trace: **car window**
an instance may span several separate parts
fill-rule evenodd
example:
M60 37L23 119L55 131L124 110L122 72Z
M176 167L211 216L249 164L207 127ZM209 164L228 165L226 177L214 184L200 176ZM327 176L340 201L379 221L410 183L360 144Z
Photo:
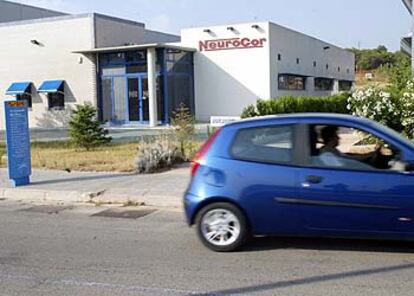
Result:
M371 134L361 130L344 126L326 125L312 125L310 128L310 164L315 166L341 168L360 170L379 170L400 171L404 170L404 164L400 162L401 156L401 152L397 149L383 140Z
M292 159L292 150L293 128L292 126L269 126L265 127L252 128L240 130L237 134L232 146L231 151L234 158L244 160L271 163L289 163Z

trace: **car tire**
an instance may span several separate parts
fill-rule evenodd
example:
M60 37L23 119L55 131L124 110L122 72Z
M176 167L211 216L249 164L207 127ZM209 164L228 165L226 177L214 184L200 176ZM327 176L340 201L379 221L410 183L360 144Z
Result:
M246 242L249 235L249 231L246 218L243 212L237 207L229 203L220 202L210 204L201 209L197 215L196 220L197 233L202 243L208 248L213 251L220 252L230 252L240 249Z

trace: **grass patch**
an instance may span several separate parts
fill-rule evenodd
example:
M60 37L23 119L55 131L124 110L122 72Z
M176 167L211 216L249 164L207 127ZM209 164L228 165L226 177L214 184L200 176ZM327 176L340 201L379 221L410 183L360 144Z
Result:
M5 167L6 164L3 161L3 156L7 155L6 154L6 147L4 143L0 143L0 167Z
M121 143L113 143L88 151L76 148L68 141L53 141L49 142L32 142L31 147L32 167L39 169L48 169L61 170L69 172L74 171L87 172L135 172L137 168L136 163L138 152L139 142ZM0 157L6 154L6 148L4 143L0 143ZM202 143L197 141L192 143L191 150L197 150ZM8 167L6 162L0 161L0 167Z
M32 159L32 164L33 168L40 168L72 171L121 172L133 172L135 169L134 162L137 153L138 143L114 144L110 144L88 151L75 148L68 142L46 142L44 143L33 143L31 147Z

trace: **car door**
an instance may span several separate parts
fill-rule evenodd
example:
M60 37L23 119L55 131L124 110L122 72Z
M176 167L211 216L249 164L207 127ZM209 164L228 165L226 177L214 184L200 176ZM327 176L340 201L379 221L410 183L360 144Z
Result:
M331 235L346 235L350 234L363 236L376 235L389 235L414 233L414 226L413 222L414 214L413 210L414 188L414 174L388 170L374 170L350 169L320 165L315 165L308 161L308 165L299 172L299 197L295 202L300 205L306 228L312 233L319 233ZM307 154L311 157L310 148Z
M242 190L228 195L240 196L238 202L247 213L250 218L254 232L258 234L290 233L295 232L300 225L300 210L297 205L285 204L280 204L275 201L275 197L296 197L298 193L297 180L299 169L295 164L294 148L295 134L295 124L268 124L264 126L254 126L238 130L234 139L231 144L231 163L227 164L228 169L226 173L230 182L238 185L231 188L233 190Z

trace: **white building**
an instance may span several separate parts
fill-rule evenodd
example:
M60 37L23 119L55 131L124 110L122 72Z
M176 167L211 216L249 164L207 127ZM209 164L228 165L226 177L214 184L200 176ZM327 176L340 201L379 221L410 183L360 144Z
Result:
M412 27L411 30L411 32L406 36L401 39L401 51L405 53L410 56L413 56L413 52L414 48L412 46L412 39L414 27ZM411 15L413 14L413 1L411 0L402 0L402 1ZM412 67L414 70L414 58L412 61Z
M255 102L259 98L267 99L284 95L326 95L351 88L354 78L354 57L352 53L327 43L269 22L186 29L178 36L147 30L144 24L98 14L69 15L0 0L0 44L2 51L0 58L0 93L5 95L2 99L24 99L30 102L30 127L48 128L66 126L74 105L88 102L97 107L100 119L115 125L145 124L154 125L168 123L173 111L183 103L195 114L197 120L206 121L213 115L239 116L244 107ZM0 129L4 128L1 119Z

